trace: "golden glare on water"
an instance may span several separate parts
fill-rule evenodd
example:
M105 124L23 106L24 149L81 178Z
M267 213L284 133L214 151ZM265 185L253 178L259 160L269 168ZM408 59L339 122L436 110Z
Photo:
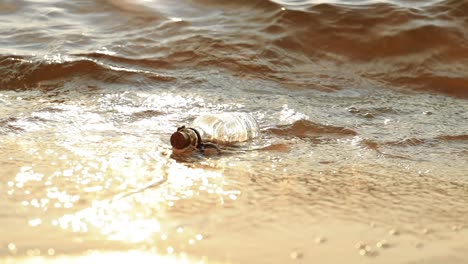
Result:
M200 168L177 162L169 157L171 151L162 144L159 137L143 138L126 133L116 133L119 129L103 115L90 112L73 104L61 104L56 112L38 111L31 114L37 118L61 121L72 119L67 126L50 127L48 132L26 122L20 123L24 129L35 131L33 137L23 136L2 137L2 144L6 152L0 153L12 160L9 173L14 176L5 183L11 204L20 204L23 210L28 210L30 215L26 222L33 232L50 232L40 230L53 230L59 236L77 237L70 240L65 239L60 247L41 247L27 246L27 240L13 239L8 245L9 254L20 256L24 254L31 259L18 258L14 261L28 263L42 260L61 262L64 249L74 247L75 241L91 240L110 241L130 250L153 245L151 250L159 252L122 254L114 253L101 253L71 258L78 263L92 260L133 257L145 260L155 260L167 263L194 263L182 256L187 247L194 247L205 239L203 230L187 221L186 216L199 210L207 212L229 201L234 201L241 194L238 189L227 186L223 172L226 165L222 162L202 161ZM158 97L142 94L136 97L144 99L147 104L163 107L189 105L187 98L168 94ZM111 107L126 115L133 115L143 109L118 105ZM134 124L140 131L146 126L164 125L146 120L137 119ZM98 100L105 105L120 98L107 94ZM148 144L155 146L150 152L147 148ZM54 256L53 261L43 256ZM110 138L109 133L115 134Z
M198 196L211 195L216 195L222 200L226 197L233 201L241 193L237 190L224 190L222 168L219 163L211 169L208 163L206 168L191 168L159 156L153 160L152 171L141 171L141 175L152 173L147 182L141 182L132 177L121 178L118 189L122 189L122 193L114 195L110 198L92 201L89 207L70 214L66 214L51 221L52 225L71 232L82 233L89 232L106 237L107 239L133 243L148 241L161 232L161 224L158 218L166 216L166 212L176 206L178 202ZM48 183L44 193L45 197L24 200L21 205L42 209L46 212L50 207L61 208L73 208L87 193L92 194L109 188L105 180L101 185L96 185L96 182L104 181L105 173L115 172L133 174L140 169L146 166L141 159L135 158L125 164L115 159L109 161L102 158L91 159L85 167L81 163L73 169L59 170L52 173L50 178L60 177L65 178L74 177L80 185L88 185L91 181L95 182L92 187L83 187L83 195L70 194L50 182ZM15 177L15 181L11 181L7 184L15 191L24 188L32 182L39 182L44 178L43 174L35 172L32 167L22 167ZM39 217L28 221L30 227L36 227L43 223ZM176 229L176 233L187 233L181 226ZM195 240L202 240L202 234L194 234ZM97 170L91 176L88 167Z
M80 264L91 263L105 263L109 262L116 263L153 263L176 264L215 264L220 262L208 261L204 258L192 258L185 254L171 255L164 255L153 252L147 252L132 250L125 252L96 252L92 251L81 256L54 256L56 257L38 256L42 253L36 249L29 252L28 258L22 257L4 259L2 263L9 264L38 264L45 263L49 264L62 263ZM48 252L49 256L53 256L55 252L53 249L49 249Z
M409 151L408 157L417 156L411 150L380 141L369 140L372 131L357 132L343 125L332 126L334 115L327 117L314 113L306 102L301 106L294 102L279 101L273 111L259 111L256 116L264 126L261 137L247 147L239 146L230 147L223 155L190 156L186 160L173 157L167 137L180 125L189 123L198 113L247 107L244 102L211 101L203 97L201 92L182 95L165 91L157 94L124 91L89 96L80 95L74 100L56 103L46 100L39 102L32 96L21 95L22 100L1 96L6 100L14 100L24 113L22 118L6 119L9 126L17 126L20 132L0 134L0 162L6 176L4 183L5 213L14 220L0 219L13 231L0 229L4 255L0 260L12 263L128 261L171 263L248 263L254 255L257 263L285 263L289 261L338 260L337 249L352 263L361 263L362 258L374 258L383 263L393 250L401 255L420 257L425 254L437 255L437 247L447 250L466 236L464 184L460 165L456 163L450 168L403 158L390 154ZM388 126L385 131L403 129L388 121L404 117L378 119L376 126ZM450 147L429 149L444 160L448 161ZM31 101L37 104L33 110L26 111ZM453 178L448 180L441 176L449 172ZM322 106L331 111L339 111L329 108L329 101ZM446 236L451 244L439 238ZM0 115L13 114L7 110Z
M445 0L198 0L176 1L170 0L28 1L0 0L0 227L0 263L244 263L251 264L326 263L366 264L415 263L468 264L468 93L467 1ZM200 114L242 112L252 114L260 128L260 135L251 141L219 146L222 151L196 151L190 155L172 152L170 136L182 126L190 127Z
M178 217L171 217L171 214L183 213L185 206L180 207L178 203L187 204L193 203L208 208L217 204L223 204L225 200L235 200L240 194L239 190L226 187L223 172L225 166L223 162L213 163L209 161L205 162L202 168L188 166L170 159L166 150L141 155L114 148L114 152L107 157L99 155L100 150L93 147L76 149L74 144L65 141L66 150L47 148L41 150L40 146L29 145L29 151L33 148L38 149L35 154L41 161L35 160L29 165L21 166L13 179L7 182L11 198L20 193L26 194L20 204L26 208L37 209L37 217L29 219L27 223L32 228L56 228L72 234L82 234L86 237L118 242L124 245L154 244L157 250L165 249L163 253L176 256L175 258L143 253L130 253L127 257L132 255L143 260L160 260L166 263L194 263L180 257L185 247L192 246L203 240L204 236L197 228L172 224L172 219L179 223ZM61 254L54 248L41 249L22 249L31 259L17 259L19 263L40 260L39 256ZM73 261L79 263L102 258L112 259L115 253L102 253L102 255L74 258ZM10 243L8 247L11 253L19 251L14 243ZM17 141L11 147L32 143ZM55 166L41 166L41 163L49 163ZM60 262L60 257L53 260ZM47 217L46 212L52 213ZM64 211L68 212L60 215Z

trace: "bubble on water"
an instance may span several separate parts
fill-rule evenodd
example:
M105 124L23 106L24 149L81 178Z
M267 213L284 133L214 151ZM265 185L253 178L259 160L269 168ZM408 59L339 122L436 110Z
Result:
M290 253L290 257L293 259L301 259L303 257L303 253L298 251L294 251Z
M377 254L377 252L372 249L369 245L366 245L362 248L358 250L360 251L358 251L361 256L370 256L368 257L376 256Z
M385 240L381 240L377 242L376 245L378 248L387 248L389 247L389 243Z
M199 241L203 239L203 235L201 234L197 234L195 237L195 239Z
M320 244L324 243L326 242L326 238L321 236L319 236L315 238L315 243Z
M51 256L55 255L55 250L53 248L49 248L47 251L47 253L50 257Z
M400 232L396 229L392 229L389 231L389 235L396 236L400 234Z
M7 246L8 249L11 254L16 254L18 250L17 246L13 243L9 243Z
M425 235L429 233L430 233L430 229L426 228L425 228L421 230L421 233Z

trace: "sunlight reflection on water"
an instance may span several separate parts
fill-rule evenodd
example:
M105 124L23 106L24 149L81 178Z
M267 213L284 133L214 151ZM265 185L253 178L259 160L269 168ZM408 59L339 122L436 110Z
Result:
M169 255L158 254L158 252L149 252L134 250L129 251L124 253L120 252L97 252L91 251L83 256L71 257L63 256L47 257L47 255L52 256L56 253L53 248L47 250L45 256L40 256L42 252L37 250L33 251L30 251L29 258L23 258L19 257L15 258L7 258L3 260L5 264L15 263L46 263L50 264L59 263L74 263L78 264L83 263L102 263L106 262L121 263L130 263L134 262L143 263L154 263L177 264L189 264L194 263L201 264L210 263L214 264L219 262L209 261L203 258L198 259L196 258L192 258L184 254L171 255L169 247L168 250Z
M234 88L228 92L212 93L208 98L203 87L183 92L110 90L106 92L90 90L80 93L72 91L65 95L66 100L45 94L6 92L0 96L6 111L0 112L1 124L6 129L0 138L2 149L0 161L7 177L5 185L5 203L7 216L20 215L22 221L9 221L23 231L5 242L12 245L8 255L38 257L51 253L55 256L69 252L83 255L90 249L103 250L138 250L155 258L177 256L177 262L184 253L221 259L232 249L244 260L258 253L248 251L261 241L272 241L264 248L266 260L272 260L271 251L287 250L274 256L286 256L286 260L312 257L314 250L292 246L291 241L342 248L341 232L354 234L343 239L351 245L347 254L361 256L352 245L358 242L361 230L376 243L386 238L380 235L394 229L403 235L390 237L394 247L398 244L400 253L410 249L402 245L419 241L419 230L439 230L422 235L429 237L449 232L444 225L454 226L462 231L465 199L463 195L466 182L461 165L464 158L458 151L464 147L462 126L453 126L456 121L446 118L462 107L463 102L455 100L437 105L431 97L416 100L391 94L399 103L390 105L379 95L362 99L353 95L351 104L346 93L337 94L297 92L294 96L279 96L273 93L259 97L244 95ZM194 156L185 160L177 160L172 157L168 137L179 125L188 124L198 113L228 111L234 109L249 111L259 120L263 134L249 145L229 148L222 156ZM46 241L39 245L29 243L29 237L40 237L47 232L61 243ZM346 226L337 232L330 219L355 224L348 230ZM438 130L427 129L436 118L443 120ZM456 161L450 167L432 161L436 159ZM448 142L437 139L441 133L451 136ZM367 257L385 250L373 248L372 253L362 252ZM423 110L438 113L433 115L422 114ZM371 221L380 227L368 228ZM372 113L372 117L364 117L360 113ZM75 260L90 260L84 255Z
M146 241L154 239L157 233L165 232L161 227L158 217L166 218L166 212L177 205L178 201L190 199L194 196L203 196L207 193L216 195L222 198L226 196L238 194L238 191L224 190L222 183L222 176L220 172L201 169L194 169L175 163L169 163L169 165L154 173L156 179L138 189L119 194L108 200L94 201L90 207L78 212L63 216L52 223L64 229L70 229L74 232L88 232L91 227L109 239L122 241L130 243Z

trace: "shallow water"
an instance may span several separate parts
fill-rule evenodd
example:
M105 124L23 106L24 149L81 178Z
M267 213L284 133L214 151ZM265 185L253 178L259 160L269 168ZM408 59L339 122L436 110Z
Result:
M468 259L468 154L468 105L466 1L208 1L106 1L5 1L0 4L0 72L0 154L2 211L0 215L0 263L67 262L85 263L117 260L170 263L339 263L346 259L350 263L466 263ZM225 150L223 155L199 156L174 159L168 139L179 125L188 124L202 112L247 111L255 117L263 130L259 139Z

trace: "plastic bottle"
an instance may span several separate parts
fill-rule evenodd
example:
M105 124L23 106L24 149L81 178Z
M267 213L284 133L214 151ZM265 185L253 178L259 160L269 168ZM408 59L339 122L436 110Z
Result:
M219 149L215 144L226 144L246 141L254 138L258 136L260 132L258 124L254 118L250 114L243 112L224 112L226 113L212 114L205 114L200 116L195 119L190 127L185 127L185 126L178 128L177 132L173 133L170 140L173 150L183 152L198 149L203 150L208 147Z

